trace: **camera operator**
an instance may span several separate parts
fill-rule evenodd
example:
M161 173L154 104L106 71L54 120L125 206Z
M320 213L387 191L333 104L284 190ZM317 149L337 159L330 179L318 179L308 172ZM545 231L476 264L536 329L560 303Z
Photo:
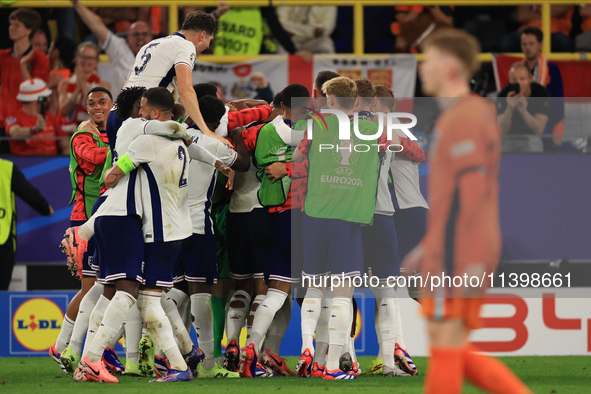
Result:
M503 138L502 143L503 152L517 153L528 152L543 152L543 144L539 136L543 133L550 111L550 93L541 85L534 82L532 76L524 62L518 62L513 64L509 72L509 84L499 92L497 104L498 119L502 134L510 136L509 138Z
M30 79L20 83L19 93L16 98L22 105L20 109L14 114L8 114L6 121L6 131L8 136L12 138L9 142L11 153L18 155L57 155L59 143L58 145L55 137L61 135L60 127L56 120L50 112L46 111L47 105L47 99L52 91L48 89L46 83L40 79Z

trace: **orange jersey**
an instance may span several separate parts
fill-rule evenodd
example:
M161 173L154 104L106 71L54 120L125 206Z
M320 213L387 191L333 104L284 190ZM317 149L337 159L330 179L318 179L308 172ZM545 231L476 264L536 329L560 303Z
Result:
M447 275L463 275L472 263L484 263L488 274L493 270L500 256L501 246L498 199L498 175L500 160L500 132L494 107L485 99L469 97L460 99L444 112L437 121L435 128L436 135L430 153L430 171L428 182L430 205L426 234L421 243L425 251L422 269L434 276L443 271Z

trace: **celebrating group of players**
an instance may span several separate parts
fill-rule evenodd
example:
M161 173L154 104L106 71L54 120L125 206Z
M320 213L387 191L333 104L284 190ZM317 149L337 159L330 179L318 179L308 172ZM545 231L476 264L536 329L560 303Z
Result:
M350 331L356 314L352 287L345 282L331 290L321 285L300 283L301 275L312 278L334 275L353 277L368 272L383 284L388 277L397 276L404 256L409 271L436 271L446 264L447 231L455 232L456 266L463 270L475 263L488 267L499 258L496 172L499 158L497 127L487 121L491 106L468 98L468 82L476 65L477 43L463 32L442 32L427 41L421 75L425 90L435 96L460 98L438 121L440 135L431 169L432 217L426 229L427 204L419 190L418 164L426 159L420 147L401 133L388 136L379 128L379 115L395 110L393 91L363 78L355 81L326 70L317 75L312 93L303 85L291 84L275 96L272 106L249 101L233 103L240 111L217 99L215 85L191 83L194 57L207 47L218 29L214 18L198 10L188 15L179 33L147 43L140 51L114 107L109 90L94 87L86 97L91 120L80 125L70 144L73 202L72 224L62 244L72 270L82 280L82 289L69 306L60 334L49 355L77 381L117 382L116 373L157 377L156 382L188 381L194 378L220 377L319 376L325 379L355 379L360 372ZM443 307L430 298L423 299L423 311L439 331L431 336L435 371L446 360L440 349L454 346L460 384L463 377L464 353L483 358L490 370L498 374L507 384L502 392L527 392L520 382L490 360L467 350L467 333L477 325L479 300L446 298ZM409 377L419 373L406 350L401 326L400 309L394 287L372 287L376 300L376 331L381 352L367 373ZM278 353L291 315L293 293L301 304L302 352L293 373ZM354 151L357 137L339 141L340 116L326 116L310 128L310 106L344 112L352 135L374 140L367 152ZM112 348L125 335L126 365L122 366ZM430 372L427 385L435 390L447 376ZM166 89L175 74L179 101ZM247 322L246 347L239 349L241 328ZM188 332L192 322L200 347L195 347ZM223 358L220 344L224 329L228 341ZM452 215L456 228L444 228ZM389 144L399 145L398 153L386 148ZM334 151L322 151L322 146L337 147Z

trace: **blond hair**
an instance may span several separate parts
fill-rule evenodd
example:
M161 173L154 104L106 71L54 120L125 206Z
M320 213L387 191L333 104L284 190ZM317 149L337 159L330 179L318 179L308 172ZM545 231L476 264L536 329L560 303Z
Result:
M370 80L362 76L361 78L354 80L357 88L357 96L361 98L361 102L365 104L372 104L374 98L376 94L376 90L374 86Z
M351 78L341 76L327 81L322 86L322 92L327 96L335 96L338 106L344 109L351 109L354 107L357 96L357 87L355 82Z
M457 29L447 28L438 30L429 35L424 41L421 46L423 52L429 48L433 47L457 59L460 63L463 69L467 79L471 78L480 68L480 61L477 59L480 52L480 46L475 37L464 31Z

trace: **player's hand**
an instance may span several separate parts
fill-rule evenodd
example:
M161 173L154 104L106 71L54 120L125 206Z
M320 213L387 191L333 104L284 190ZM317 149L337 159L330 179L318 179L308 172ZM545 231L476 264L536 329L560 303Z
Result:
M100 136L100 132L98 128L95 123L91 120L87 120L80 123L78 127L78 130L82 130L87 131L98 137Z
M34 54L35 50L31 50L28 54L22 57L21 57L20 61L20 65L26 65L32 58Z
M295 56L296 55L303 59L306 63L310 63L312 60L313 54L310 52L305 50L302 50L295 52Z
M285 162L275 162L265 168L264 171L267 176L267 178L271 180L271 183L274 183L287 175L287 170Z
M527 99L521 95L516 95L516 108L520 113L524 113L527 109Z
M54 210L50 204L49 208L49 212L48 216L53 216L54 212Z
M226 145L233 149L233 145L228 140L213 132L209 130L205 131L201 130L203 134L219 140L225 144Z
M233 190L233 185L235 173L234 170L230 169L229 176L227 176L227 181L225 187L226 188L229 190Z
M424 257L424 250L420 245L417 246L407 254L402 263L401 268L404 269L405 275L406 276L414 275L417 272L421 272L420 266L422 261Z
M215 15L218 20L221 16L222 16L230 9L230 5L227 3L223 1L221 1L218 5L218 6L214 12Z
M37 117L37 122L35 128L36 128L35 132L38 133L42 132L45 130L46 126L46 121L44 117L40 114L38 114Z
M250 80L256 87L260 89L267 88L269 85L265 75L261 72L255 72L251 74Z
M232 169L224 164L221 160L217 160L215 164L216 169L217 169L223 174L227 177L229 177L231 172L232 172Z
M314 29L314 36L317 38L322 36L323 34L324 36L325 29L323 28L318 27Z

